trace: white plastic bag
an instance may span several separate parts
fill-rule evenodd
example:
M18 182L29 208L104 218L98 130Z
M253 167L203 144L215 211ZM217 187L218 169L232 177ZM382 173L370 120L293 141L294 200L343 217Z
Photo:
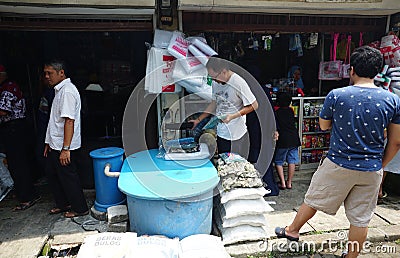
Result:
M198 39L194 39L192 43L195 46L202 52L207 56L213 56L218 54L217 52L208 45L200 40Z
M181 90L180 86L173 83L172 75L175 63L175 58L169 54L168 50L153 47L149 50L147 63L146 67L145 90L150 93L173 92L180 92Z
M173 33L172 31L161 30L159 29L155 29L154 39L153 46L157 48L161 48L165 49L169 46Z
M180 59L188 57L188 47L190 43L190 42L185 39L184 34L178 31L174 31L169 44L168 49L169 53L178 59Z

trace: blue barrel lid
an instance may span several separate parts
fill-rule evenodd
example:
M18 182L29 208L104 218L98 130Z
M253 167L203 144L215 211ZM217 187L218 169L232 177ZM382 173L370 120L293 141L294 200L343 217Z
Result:
M138 152L127 157L123 164L118 182L119 189L127 195L137 198L152 200L161 200L165 199L174 200L195 197L211 191L218 184L219 180L217 171L210 160L198 160L176 161L160 159L156 157L158 150L153 149L146 151Z
M105 147L107 148L102 148L91 151L89 154L92 158L111 158L123 155L124 153L124 149L117 147Z

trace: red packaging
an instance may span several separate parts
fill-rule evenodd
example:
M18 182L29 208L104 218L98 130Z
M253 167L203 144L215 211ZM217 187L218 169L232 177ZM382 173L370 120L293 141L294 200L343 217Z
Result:
M307 135L306 138L306 142L305 147L307 148L311 148L312 138L312 136L311 135Z

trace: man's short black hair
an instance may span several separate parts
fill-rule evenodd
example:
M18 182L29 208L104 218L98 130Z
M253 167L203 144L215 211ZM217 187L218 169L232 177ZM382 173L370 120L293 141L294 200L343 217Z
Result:
M285 92L278 92L276 102L277 106L282 107L287 107L291 104L292 100L292 96L289 93Z
M363 46L354 50L354 51L351 55L350 60L350 64L353 68L355 73L360 77L372 79L380 72L383 66L383 57L380 51L374 48L367 46Z
M211 57L210 57L206 65L207 70L208 69L210 68L214 71L218 73L222 71L223 69L230 70L230 62L224 59L222 59L217 56L213 56Z

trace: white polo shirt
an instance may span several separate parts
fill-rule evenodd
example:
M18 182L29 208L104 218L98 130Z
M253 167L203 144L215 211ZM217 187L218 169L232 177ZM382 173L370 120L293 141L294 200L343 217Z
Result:
M46 134L45 143L49 144L50 148L57 150L62 150L64 139L64 128L65 118L69 118L74 120L74 132L70 146L70 150L74 150L81 147L81 129L80 120L81 102L78 90L68 77L54 87L55 91L55 96L52 104L49 121Z

